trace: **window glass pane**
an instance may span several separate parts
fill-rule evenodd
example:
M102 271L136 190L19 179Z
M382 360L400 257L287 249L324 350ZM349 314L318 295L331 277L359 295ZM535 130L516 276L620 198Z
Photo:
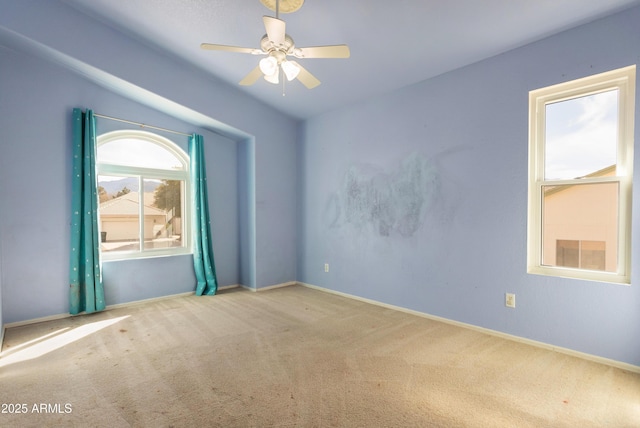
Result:
M602 241L582 241L580 247L580 267L584 269L593 270L606 270L606 243Z
M618 89L545 105L545 149L544 172L545 180L562 179L572 179L586 176L615 165L617 161L618 106ZM611 174L615 176L615 168Z
M144 249L150 249L179 247L183 246L182 219L182 212L184 188L184 181L178 180L159 180L145 179L144 208L144 228L145 232L144 243Z
M101 251L107 260L126 259L188 253L189 238L188 207L185 202L189 181L189 158L172 140L144 131L134 131L118 130L99 136L96 169L99 179L100 206L99 211L102 234Z
M558 266L578 268L580 265L579 261L580 261L579 247L580 241L572 240L556 240L556 265Z
M542 264L548 266L559 266L572 267L590 270L603 270L616 273L618 260L617 250L618 246L618 208L619 182L607 183L585 184L554 186L542 186L542 198L543 202L542 219Z
M170 151L154 143L140 139L130 138L124 138L107 142L98 146L97 153L97 161L102 163L149 168L177 170L184 170L185 168L179 158Z
M139 242L139 193L130 189L128 185L139 182L136 177L116 177L99 175L98 180L100 229L101 233L101 251L105 252L122 251L135 251L140 249Z

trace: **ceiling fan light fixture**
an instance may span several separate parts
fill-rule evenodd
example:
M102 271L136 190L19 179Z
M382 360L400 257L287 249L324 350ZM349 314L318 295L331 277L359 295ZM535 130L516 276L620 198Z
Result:
M279 73L276 69L276 72L270 75L264 75L264 79L268 82L274 84L278 84L279 82Z
M281 65L283 71L288 81L291 81L295 79L298 75L300 71L300 68L295 64L289 61L283 61Z
M260 69L265 76L265 77L274 75L275 73L277 79L278 69L278 63L275 57L270 56L260 60L259 65Z

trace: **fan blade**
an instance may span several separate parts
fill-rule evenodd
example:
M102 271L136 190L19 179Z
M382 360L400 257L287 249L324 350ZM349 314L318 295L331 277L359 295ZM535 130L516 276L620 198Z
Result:
M260 54L265 53L259 49L239 47L234 46L214 44L207 43L203 43L199 46L203 49L210 50L216 50L233 52L244 53L256 54Z
M247 86L253 85L263 74L262 73L259 66L255 68L246 76L239 82L240 85Z
M300 58L350 58L350 51L348 45L332 45L330 46L323 46L299 48L294 49L293 56Z
M267 16L263 16L263 20L268 38L275 46L279 46L285 43L285 29L286 25L284 21L273 17Z
M297 79L305 86L309 89L313 89L322 83L314 76L298 63L294 61L289 61L300 69Z

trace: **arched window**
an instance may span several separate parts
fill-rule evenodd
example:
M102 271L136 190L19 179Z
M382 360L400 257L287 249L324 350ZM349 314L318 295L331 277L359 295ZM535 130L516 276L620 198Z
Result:
M188 216L189 162L188 155L178 146L166 138L146 131L122 130L106 133L97 138L96 168L98 179L99 207L99 227L101 234L100 250L104 259L132 258L186 253L190 252Z

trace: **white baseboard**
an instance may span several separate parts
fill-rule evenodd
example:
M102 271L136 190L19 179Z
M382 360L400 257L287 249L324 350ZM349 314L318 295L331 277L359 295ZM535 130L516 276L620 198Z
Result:
M106 305L105 311L118 308L135 306L136 305L173 298L193 295L195 292L186 292L170 295L162 296L146 299L110 305ZM5 324L5 328L10 328L23 326L38 323L57 320L86 314L84 312L77 315L72 315L68 313L54 315L32 319Z
M544 349L572 356L636 373L640 373L640 366L630 364L569 349L505 333L498 331L461 322L389 304L317 286L301 282L297 282L299 285L321 291L341 296L410 314L476 331L501 338L518 342Z
M38 323L50 321L67 318L73 316L67 312L66 314L59 314L20 321L5 324L5 329L17 327Z
M129 307L153 302L165 300L169 299L193 295L195 294L194 290L189 292L185 292L176 294L161 296L145 299L134 301L121 303L112 305L108 305L105 309L106 310L114 309L118 308Z
M257 288L258 289L248 287L243 285L241 285L241 287L253 292L260 292L274 289L300 284L296 281L289 281L291 282L282 283L263 287Z
M106 306L105 311L118 308L134 306L137 305L157 301L192 295L196 292L193 291L163 296L116 304ZM10 323L5 324L4 329L16 327L43 322L56 320L76 316L78 316L67 313L65 314L60 314L43 317ZM218 287L218 290L223 290L240 287L239 283L232 285ZM83 313L77 315L83 315Z

